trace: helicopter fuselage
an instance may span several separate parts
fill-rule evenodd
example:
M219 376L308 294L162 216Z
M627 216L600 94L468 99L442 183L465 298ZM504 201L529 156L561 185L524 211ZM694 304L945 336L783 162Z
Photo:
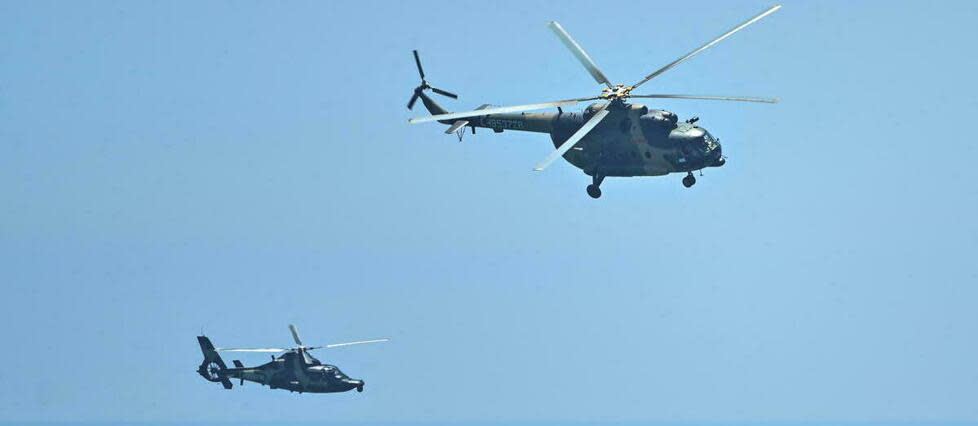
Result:
M686 173L709 167L719 167L725 163L719 142L707 131L691 122L679 122L676 114L664 110L650 109L643 105L614 102L608 106L609 115L562 157L570 163L591 176L610 177L659 176L671 173ZM580 112L497 114L467 118L468 126L492 129L496 132L511 131L524 131L550 134L554 147L559 147L577 131L605 103L595 103ZM444 111L423 93L421 98L433 115ZM455 120L441 122L451 125Z
M658 176L673 173L683 173L723 165L721 146L706 130L691 123L677 122L676 114L661 110L650 110L644 105L628 104L617 107L609 106L609 115L574 147L562 156L570 163L590 175L629 177L634 176ZM593 104L582 112L500 114L470 118L472 126L490 128L496 131L514 130L549 133L554 146L558 147L579 129L601 104Z
M272 389L282 389L295 392L322 393L344 392L354 389L362 390L365 383L361 380L354 380L345 375L336 366L323 364L307 354L296 352L288 352L264 364L254 367L239 367L237 361L235 368L226 368L219 373L227 378L253 382L268 386Z

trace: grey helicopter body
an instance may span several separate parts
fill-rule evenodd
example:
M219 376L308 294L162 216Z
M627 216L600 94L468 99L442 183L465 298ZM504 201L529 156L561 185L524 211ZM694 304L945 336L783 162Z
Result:
M239 384L243 385L245 381L255 382L273 389L280 389L303 393L328 393L345 392L355 389L361 393L364 388L364 381L350 378L334 365L324 364L310 354L309 350L387 341L389 339L381 339L311 347L302 345L295 327L290 325L293 336L298 346L293 348L258 348L252 349L226 348L216 348L206 336L196 337L205 358L197 369L198 373L208 381L221 383L225 389L233 389L232 379L239 380ZM272 356L272 361L253 367L246 367L238 360L233 361L234 368L227 366L218 352L285 352L278 357Z
M598 186L604 177L660 176L672 173L689 173L709 167L719 167L725 164L720 143L705 129L695 125L696 118L681 123L674 113L637 104L620 103L610 105L604 102L591 104L583 112L519 113L497 114L469 118L468 127L493 129L496 133L508 130L523 131L549 134L555 148L559 148L598 111L605 109L609 114L572 148L563 155L564 159L594 179L595 183L587 191L600 193ZM420 98L432 115L448 113L423 92ZM688 175L684 183L688 187L696 182Z
M508 130L548 133L556 149L533 169L540 172L560 157L593 178L586 190L594 199L601 196L600 186L605 177L661 176L673 173L686 173L682 184L688 188L697 182L692 172L711 167L720 167L726 163L719 141L705 129L696 125L697 117L681 122L675 113L627 102L628 98L660 98L739 101L774 103L778 99L741 97L654 94L648 95L631 94L634 89L780 8L776 5L630 86L612 84L578 43L556 21L547 24L584 66L596 81L607 86L599 96L506 107L484 105L472 111L454 113L447 111L426 94L427 90L452 98L458 98L455 94L433 87L426 81L417 51L413 54L423 83L415 89L408 105L409 110L420 99L432 116L412 119L411 123L437 121L450 126L446 133L458 133L460 140L465 129L488 128L498 133ZM586 101L596 101L580 112L566 112L561 108ZM556 107L557 113L535 113L525 112Z

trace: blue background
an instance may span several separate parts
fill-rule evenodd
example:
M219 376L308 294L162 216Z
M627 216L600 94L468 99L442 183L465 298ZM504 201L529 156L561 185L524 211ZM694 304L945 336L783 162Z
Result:
M728 165L707 171L692 190L681 187L679 176L606 180L603 199L591 200L583 191L590 179L564 161L539 174L530 169L553 148L545 134L481 132L460 144L435 124L409 125L405 103L418 82L410 50L419 48L432 84L461 94L460 101L437 100L453 110L594 95L599 87L543 24L558 19L615 82L631 83L770 5L759 1L673 2L46 2L0 2L0 333L0 420L173 421L582 421L978 421L978 263L976 142L971 133L978 107L975 85L978 6L971 2L787 2L783 9L642 87L644 92L779 96L777 105L671 100L643 102L690 117L722 139ZM227 392L194 373L201 356L194 337L202 330L220 346L289 345L288 323L296 323L308 345L391 336L393 342L325 351L316 355L368 383L363 394L299 395L248 384ZM257 364L268 357L245 354L234 358Z

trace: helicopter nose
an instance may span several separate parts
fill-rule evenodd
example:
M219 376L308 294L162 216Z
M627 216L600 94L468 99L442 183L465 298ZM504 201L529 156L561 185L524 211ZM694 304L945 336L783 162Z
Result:
M351 380L346 380L346 383L351 386L351 389L356 388L358 392L362 392L363 390L364 385L364 381L360 380L355 380L349 379Z
M722 147L717 142L717 146L713 153L714 163L710 166L715 167L719 167L723 166L726 162L725 158L722 154Z

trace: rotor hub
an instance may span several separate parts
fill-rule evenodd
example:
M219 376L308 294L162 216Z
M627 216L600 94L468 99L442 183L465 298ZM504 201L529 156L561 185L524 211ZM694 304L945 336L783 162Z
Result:
M632 86L626 86L623 84L619 84L610 88L606 88L602 89L602 93L599 98L610 100L622 100L630 96L630 92L635 88Z

